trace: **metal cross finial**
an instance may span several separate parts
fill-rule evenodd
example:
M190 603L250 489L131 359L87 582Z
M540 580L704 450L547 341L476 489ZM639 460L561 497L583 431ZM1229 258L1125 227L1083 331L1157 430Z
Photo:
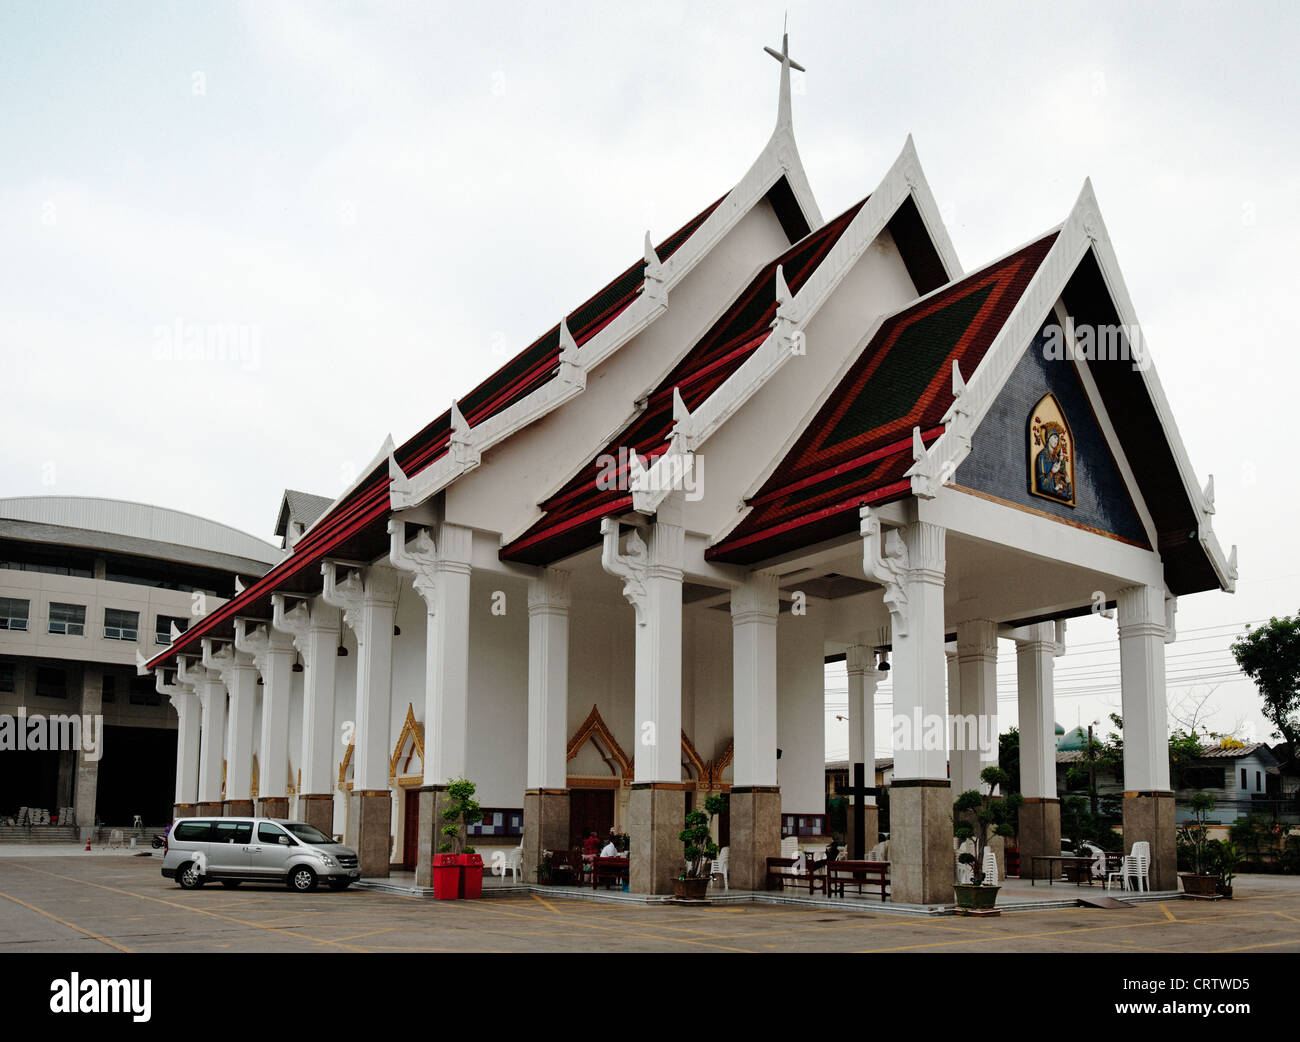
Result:
M788 63L789 67L801 72L807 72L804 67L790 59L788 51L788 32L783 32L783 39L782 50L779 52L765 45L764 50L774 58L784 64Z

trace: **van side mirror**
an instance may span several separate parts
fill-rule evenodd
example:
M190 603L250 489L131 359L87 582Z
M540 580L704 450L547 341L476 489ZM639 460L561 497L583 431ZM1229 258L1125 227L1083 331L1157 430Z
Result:
M288 846L293 844L293 841L286 835L279 835L278 842L279 844Z

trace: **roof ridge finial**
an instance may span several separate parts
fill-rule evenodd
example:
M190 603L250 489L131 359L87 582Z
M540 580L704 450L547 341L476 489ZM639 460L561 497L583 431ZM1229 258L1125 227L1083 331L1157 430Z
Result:
M770 47L764 46L764 51L781 63L781 69L777 127L792 127L790 69L794 69L801 72L807 72L804 67L790 58L788 44L788 11L783 24L782 50L779 52Z

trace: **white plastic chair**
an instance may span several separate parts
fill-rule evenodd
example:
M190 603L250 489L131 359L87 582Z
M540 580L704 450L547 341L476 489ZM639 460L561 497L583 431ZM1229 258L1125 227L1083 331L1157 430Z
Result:
M996 885L998 882L997 867L997 861L995 853L990 849L986 849L984 853L983 864L983 885Z
M510 872L514 883L519 883L521 875L523 860L523 852L522 847L508 849L505 857L502 874L503 880L506 872Z
M799 842L797 837L784 837L781 842L781 858L793 858L798 856L799 852Z
M1149 841L1135 841L1129 854L1138 860L1135 875L1138 883L1137 890L1142 891L1150 891L1149 876L1149 867L1151 859L1150 846Z
M710 885L713 885L713 881L714 877L721 876L723 883L724 889L729 890L729 846L724 846L721 849L714 863L710 877Z

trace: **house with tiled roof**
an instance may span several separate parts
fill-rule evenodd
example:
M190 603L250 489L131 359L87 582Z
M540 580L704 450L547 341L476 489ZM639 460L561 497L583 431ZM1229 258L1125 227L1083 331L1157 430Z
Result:
M1225 823L1254 814L1289 822L1300 821L1300 807L1293 793L1284 792L1277 758L1267 743L1238 741L1230 738L1222 738L1216 741L1202 744L1199 755L1182 768L1174 789L1177 822L1182 823L1195 817L1189 805L1192 795L1203 792L1214 798L1215 808L1206 816L1210 822ZM1086 763L1085 754L1080 744L1063 741L1058 747L1056 754L1058 790L1063 794L1078 793L1088 787L1078 772ZM1122 776L1101 770L1096 776L1098 795L1121 800L1126 788Z
M882 178L864 180L861 200L827 220L817 207L794 140L788 46L782 42L776 127L741 179L663 238L647 234L635 262L403 443L386 437L362 475L293 535L286 558L141 665L165 690L198 700L199 754L179 764L178 812L294 814L348 838L369 877L407 868L425 885L448 782L469 776L487 813L475 845L524 845L524 871L592 828L631 835L630 889L655 895L674 888L684 815L716 791L730 795L717 835L729 849L731 885L758 890L791 822L824 813L823 664L848 659L852 777L875 778L873 690L882 669L895 669L891 810L894 900L950 901L953 865L946 840L952 800L996 754L996 658L1000 641L1013 642L1019 663L1024 851L1059 851L1051 676L1070 616L1118 611L1126 728L1126 831L1153 842L1153 878L1172 884L1172 802L1164 757L1164 654L1178 597L1234 588L1235 554L1225 556L1212 528L1213 490L1197 480L1165 400L1090 184L1058 224L971 272L961 268L910 137ZM872 846L878 826L873 785L854 785L853 846ZM218 787L221 762L247 763L255 734L265 780L255 799L242 770Z

